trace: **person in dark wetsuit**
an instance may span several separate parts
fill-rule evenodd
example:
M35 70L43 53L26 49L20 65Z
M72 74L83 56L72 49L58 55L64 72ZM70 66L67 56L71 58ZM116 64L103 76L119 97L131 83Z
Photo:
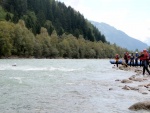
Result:
M134 65L134 56L132 52L130 58L130 68L132 64L133 67Z
M147 52L145 48L143 51L143 54L140 55L139 58L142 58L143 72L143 76L145 73L145 69L147 71L150 76L150 72L148 68L149 56L148 52Z
M135 57L135 66L138 66L138 59L139 55L138 52L136 52Z
M117 67L118 67L119 57L119 55L117 53L115 57Z

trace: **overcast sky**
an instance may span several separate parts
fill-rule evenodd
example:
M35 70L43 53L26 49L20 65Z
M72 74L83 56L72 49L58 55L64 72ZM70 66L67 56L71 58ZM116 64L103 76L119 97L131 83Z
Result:
M123 31L124 32L130 36L139 40L146 42L146 40L149 40L149 46L150 44L150 0L56 0L59 1L64 2L68 7L69 5L82 14L83 14L86 19L91 20L98 22L103 22L108 24L114 27L119 30Z

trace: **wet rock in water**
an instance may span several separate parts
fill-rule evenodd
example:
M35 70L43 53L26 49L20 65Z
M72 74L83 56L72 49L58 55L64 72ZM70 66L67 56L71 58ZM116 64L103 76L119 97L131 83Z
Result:
M149 80L147 78L143 78L143 80Z
M131 87L126 85L121 89L130 90L139 90L139 88L137 87Z
M144 109L145 110L150 110L150 101L143 101L145 102L140 102L136 103L129 107L130 110L135 110L135 111Z
M129 86L125 85L122 89L129 90L131 90Z
M138 87L144 87L144 85L138 85Z
M135 75L130 76L133 78L134 78L137 76Z
M142 73L142 70L138 69L135 69L135 72L138 73Z
M148 90L147 89L143 87L144 88L140 88L139 91L139 93L144 94L148 94Z
M139 88L137 87L130 87L131 90L139 90Z
M138 77L136 79L136 75L134 75L130 77L129 80L141 82L145 79Z
M123 83L132 83L132 81L128 79L124 79L120 82Z
M150 88L150 84L146 84L142 87L149 88Z
M124 67L123 66L119 66L120 71L121 70L124 70Z
M149 93L147 92L142 92L142 94L146 95L147 94Z
M150 87L146 85L143 87L148 88Z
M134 82L135 78L136 77L130 77L129 80L133 80Z
M109 88L109 90L113 90L113 88Z
M118 67L120 68L118 69L128 71L129 69L129 68L123 65Z
M122 81L118 79L117 79L114 81Z
M150 91L150 87L146 90Z
M143 80L143 78L135 78L134 81L142 82Z

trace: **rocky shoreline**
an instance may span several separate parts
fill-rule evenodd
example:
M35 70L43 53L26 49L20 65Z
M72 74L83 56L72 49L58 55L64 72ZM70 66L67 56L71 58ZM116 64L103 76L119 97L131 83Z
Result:
M118 79L114 81L118 82L122 82L120 83L124 84L122 88L122 90L133 90L140 93L144 95L150 95L150 74L149 76L147 72L145 75L142 75L142 73L143 67L129 67L129 66L127 67L123 65L120 65L118 68L118 69L128 71L134 71L135 73L135 74L128 78L121 80ZM136 103L129 107L130 110L142 110L142 109L146 110L150 110L150 100L148 101L140 102Z

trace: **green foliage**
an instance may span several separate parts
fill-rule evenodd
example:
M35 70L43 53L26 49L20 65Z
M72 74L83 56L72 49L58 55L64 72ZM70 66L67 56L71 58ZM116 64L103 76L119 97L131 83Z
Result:
M57 32L54 30L49 36L47 29L42 27L40 31L40 33L35 36L34 35L31 31L27 29L23 20L18 20L20 21L16 24L12 24L14 23L4 21L0 21L0 57L5 56L3 57L7 57L13 55L23 57L30 57L32 56L36 58L56 58L60 57L67 58L108 58L113 57L117 53L121 56L127 50L119 47L114 44L112 45L105 43L101 42L103 41L95 42L89 41L84 39L82 35L79 35L78 39L71 34L65 34L65 32L62 36L58 36Z
M40 31L41 27L45 27L50 36L53 30L57 30L56 31L58 35L62 35L64 33L72 34L73 35L77 38L79 38L79 35L82 35L86 40L95 41L99 41L106 42L105 38L98 30L98 29L88 22L89 21L85 19L84 16L77 12L72 8L69 6L70 7L66 7L64 3L61 3L57 1L53 0L9 0L5 0L2 4L3 8L7 11L13 14L13 16L10 16L8 12L8 15L7 13L6 20L10 20L16 23L20 20L18 19L22 19L25 21L27 28L32 30L32 31L35 35L40 33Z
M38 43L42 43L40 45L42 46L40 48L42 49L39 51L42 51L42 57L47 57L45 58L50 57L51 48L50 39L49 35L48 34L47 29L46 29L42 27L39 35L36 36L36 38L38 41Z
M54 27L51 21L48 20L47 19L44 25L44 26L47 30L49 34L50 35L51 35L54 29Z
M6 13L0 5L0 20L5 20Z
M7 57L11 55L12 43L12 39L11 38L13 35L14 24L9 22L1 21L0 22L0 56L4 56Z
M58 46L59 46L60 56L66 58L71 58L71 49L69 44L67 40L68 39L64 39L63 41L62 39L62 43L61 41Z
M20 18L25 12L26 14L27 8L27 0L3 0L2 5L7 11L13 13L15 16L15 18Z
M64 4L54 0L5 0L0 2L3 7L4 8L0 7L0 20L5 20L0 22L0 57L8 57L13 55L21 57L25 57L46 58L56 58L60 57L67 58L109 58L113 57L117 52L121 56L127 50L119 47L114 44L113 46L105 41L105 36L100 33L96 27L95 27L84 18L84 16L77 12L71 7L66 7Z
M11 55L11 50L12 46L8 37L3 38L3 37L0 33L0 54L6 57Z
M26 25L26 26L28 29L32 29L32 31L35 35L37 30L36 29L37 18L34 12L30 11L26 11L28 12L24 15L23 15L22 19L25 21Z
M34 46L35 38L33 34L25 27L24 21L20 20L18 24L17 23L14 29L13 45L14 46L13 50L13 54L17 54L19 56L24 56L28 57L33 55Z

